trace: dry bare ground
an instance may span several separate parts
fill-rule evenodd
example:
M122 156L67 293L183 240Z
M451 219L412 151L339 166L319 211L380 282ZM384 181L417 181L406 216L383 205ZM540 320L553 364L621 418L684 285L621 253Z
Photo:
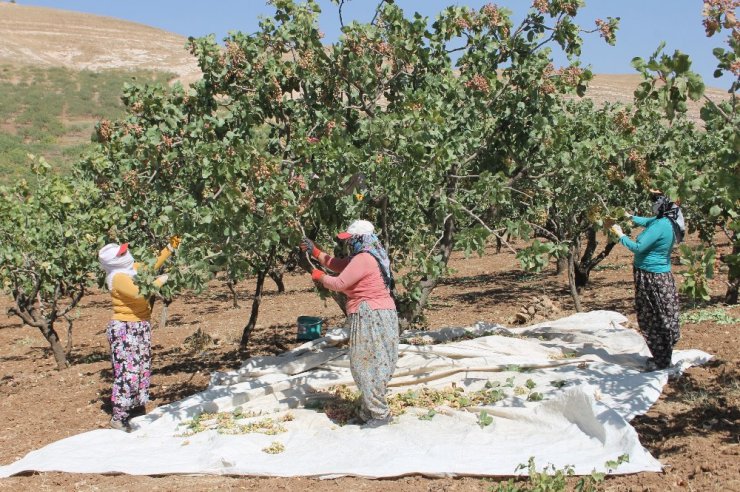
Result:
M679 348L699 348L717 356L707 366L690 369L682 378L670 382L661 398L648 414L633 421L643 444L666 466L664 474L649 473L607 478L605 490L740 490L738 425L740 393L738 370L738 326L704 322L684 325ZM0 321L0 463L7 464L52 441L108 425L110 370L104 328L109 317L109 297L102 293L87 296L74 329L74 366L57 373L46 344L37 330L20 326L14 318ZM303 313L327 318L330 326L339 325L342 316L334 304L322 302L313 291L309 276L294 274L286 278L287 293L279 295L272 286L266 296L258 326L248 353L239 353L238 340L249 313L248 296L254 285L249 281L238 286L242 307L232 310L227 287L216 280L207 293L199 296L182 296L171 305L168 326L154 328L154 369L151 408L183 398L207 387L210 372L235 368L245 356L278 353L295 346L295 318ZM547 295L562 309L561 317L573 312L564 277L551 272L534 277L519 270L512 253L490 251L483 257L464 258L458 255L452 261L456 271L435 292L427 318L430 329L471 324L479 320L507 323L533 297ZM367 490L371 491L444 490L487 490L493 483L477 478L433 479L416 476L377 481L352 478L325 481L303 478L277 478L192 476L139 477L45 473L0 480L0 489L127 490L153 489L162 490ZM583 295L586 309L613 309L626 314L634 324L630 256L620 249L608 259L608 267L594 273L593 284ZM184 340L199 328L218 340L218 344L192 351ZM722 290L721 281L715 280L712 287L718 295ZM730 312L740 318L740 308ZM389 450L388 459L393 460L393 450Z

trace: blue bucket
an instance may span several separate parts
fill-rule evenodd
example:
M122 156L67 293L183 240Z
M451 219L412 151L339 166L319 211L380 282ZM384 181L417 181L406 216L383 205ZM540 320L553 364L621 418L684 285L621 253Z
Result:
M313 340L321 337L321 331L323 320L321 318L310 316L299 316L297 319L297 340Z

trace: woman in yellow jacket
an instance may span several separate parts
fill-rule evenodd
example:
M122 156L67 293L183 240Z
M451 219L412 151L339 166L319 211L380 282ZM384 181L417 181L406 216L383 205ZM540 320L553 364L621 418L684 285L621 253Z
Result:
M111 359L113 371L113 382L111 394L112 411L111 428L128 431L130 418L144 414L149 395L151 368L151 307L149 301L141 295L133 279L142 264L135 263L127 244L107 244L99 251L99 260L106 273L106 284L112 295L113 315L106 331L111 348ZM179 244L180 239L175 236L160 254L154 266L155 270L160 268ZM167 275L162 275L156 278L155 284L160 287L167 279Z

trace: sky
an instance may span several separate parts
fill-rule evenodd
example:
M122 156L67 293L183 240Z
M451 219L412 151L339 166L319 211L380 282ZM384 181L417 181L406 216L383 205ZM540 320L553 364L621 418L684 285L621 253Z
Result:
M714 47L725 46L722 35L707 39L702 24L702 0L586 0L586 6L575 19L585 28L593 29L595 18L621 17L616 46L609 46L595 33L586 36L581 57L582 64L590 65L594 73L622 74L635 72L629 63L636 55L647 59L661 41L665 41L668 54L678 50L689 54L693 63L691 68L702 75L707 85L727 89L732 81L728 76L718 79L712 77L717 63L711 51ZM128 0L124 1L100 0L17 0L18 4L50 7L115 17L156 27L186 36L201 36L213 33L220 41L231 31L253 32L257 30L259 17L272 14L273 8L263 0ZM446 6L456 4L478 8L492 0L395 0L407 14L416 11L432 18ZM320 20L321 29L325 32L327 42L337 41L341 33L337 7L328 0L318 0L323 10ZM369 21L372 17L378 0L349 0L343 11L345 24L352 20ZM514 20L521 20L531 4L531 0L499 0L493 2L514 12ZM557 65L566 65L566 58L556 52L555 59Z

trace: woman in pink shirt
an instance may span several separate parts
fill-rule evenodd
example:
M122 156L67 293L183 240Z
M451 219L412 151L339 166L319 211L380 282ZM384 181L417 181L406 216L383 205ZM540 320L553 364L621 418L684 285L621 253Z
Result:
M339 274L331 277L318 269L312 270L312 278L328 289L344 293L348 298L347 309L350 332L350 368L356 384L361 393L361 406L358 417L364 422L366 427L377 427L390 422L391 416L386 398L387 386L395 369L398 357L399 329L396 307L391 292L393 282L388 255L374 232L374 226L366 220L357 220L336 237L347 242L350 252L349 258L336 259L321 251L309 239L304 238L300 247L324 266Z

